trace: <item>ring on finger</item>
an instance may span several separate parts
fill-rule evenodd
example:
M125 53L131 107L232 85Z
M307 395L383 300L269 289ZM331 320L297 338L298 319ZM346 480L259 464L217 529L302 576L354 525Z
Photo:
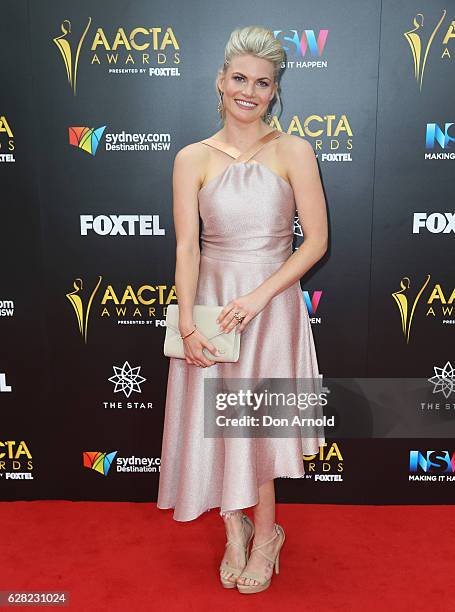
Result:
M245 316L240 316L240 313L237 311L234 312L234 318L239 322L237 323L242 323L243 319L244 321Z

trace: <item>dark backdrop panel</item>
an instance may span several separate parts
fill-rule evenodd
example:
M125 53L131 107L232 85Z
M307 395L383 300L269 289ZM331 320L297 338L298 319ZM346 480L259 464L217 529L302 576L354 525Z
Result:
M450 59L441 57L450 44L444 46L443 41L454 16L447 13L429 46L425 65L423 60L433 31L444 14L445 4L441 2L428 2L418 7L411 2L397 4L386 0L383 4L378 116L370 313L369 374L377 376L431 376L435 365L444 365L451 357L454 335L455 309L448 304L444 316L442 298L427 304L437 284L442 290L436 294L449 300L454 288L454 232L430 232L424 223L417 234L413 232L415 212L424 214L454 212L450 196L450 178L453 172L454 159L425 159L426 153L449 152L453 147L451 142L444 149L436 141L434 148L426 149L427 124L435 123L444 129L445 124L452 121L453 65ZM412 21L419 10L423 14L424 26L413 33L421 40L420 75L423 69L422 88L414 75L414 63L410 45L403 33L417 28ZM401 294L406 300L406 336L402 327L400 311L392 294L401 290L400 281L405 277L409 277L409 288ZM411 319L413 303L422 288L422 292Z
M15 135L0 131L0 154L13 148L15 162L1 161L2 197L0 301L14 300L14 316L0 316L0 385L13 390L0 391L4 441L27 441L33 456L34 479L10 479L5 473L32 472L32 467L8 462L0 470L2 499L99 499L155 501L157 491L168 364L163 352L165 305L174 302L175 239L172 216L172 162L178 149L219 131L214 82L229 34L237 26L260 23L270 28L284 45L288 59L281 83L282 112L274 115L274 127L310 141L317 155L328 206L330 245L327 255L300 280L312 322L321 373L327 377L429 376L449 360L454 316L435 301L433 316L426 305L436 284L448 301L453 289L453 231L432 231L432 220L450 223L451 140L434 139L426 149L427 123L445 130L451 119L450 39L443 41L453 17L440 2L417 7L409 0L397 6L388 0L300 3L258 5L234 1L227 12L222 3L108 2L20 2L9 8L1 33L3 84L0 111ZM277 489L279 501L337 503L448 503L450 495L447 483L409 481L409 451L451 450L450 440L330 439L318 458L306 457L307 475L303 480L279 479ZM421 86L415 77L410 41L415 51L421 41L419 71L432 30L442 18L429 48ZM84 453L98 453L114 454L111 468L97 471L84 466ZM327 34L325 43L300 53L297 43ZM405 340L394 292L410 328L410 341ZM410 321L413 299L429 274L430 278ZM424 159L427 152L446 153L449 159ZM409 277L410 287L396 294L404 277ZM130 43L135 28L142 28L135 38L141 49ZM424 220L414 233L415 214ZM296 229L295 248L304 240ZM94 455L85 454L87 466Z
M37 498L55 495L58 489L55 485L52 464L52 451L56 436L50 384L51 371L48 359L48 343L43 318L45 295L42 260L42 237L40 225L41 204L35 162L42 145L34 140L35 126L39 119L40 108L33 105L33 92L30 62L31 53L27 2L21 1L3 7L0 23L1 90L0 99L0 177L1 186L0 207L1 211L0 230L0 413L1 417L0 452L0 495L5 498L18 499L31 496Z

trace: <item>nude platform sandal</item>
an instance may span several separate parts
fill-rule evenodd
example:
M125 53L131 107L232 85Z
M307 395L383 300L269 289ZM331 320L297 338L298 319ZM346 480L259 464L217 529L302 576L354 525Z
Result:
M246 565L248 558L248 550L255 531L254 524L247 515L243 514L242 517L242 534L245 535L245 523L249 524L251 528L251 533L245 546L242 542L240 542L230 539L227 541L225 546L234 545L241 548L245 555L245 559L243 568L237 568L233 567L226 562L222 563L219 568L220 571L220 580L224 588L236 588L236 582L232 582L221 574L223 570L231 574L234 578L238 578Z
M275 523L275 532L274 536L265 542L259 545L254 545L251 550L251 554L256 550L270 562L274 564L275 573L279 575L279 558L280 552L285 540L285 533L283 528L279 525ZM236 585L239 591L244 594L257 593L265 590L270 586L273 573L272 569L272 575L266 581L264 576L257 573L247 571L241 573L242 578L248 578L259 582L259 584L253 585L248 585L237 583ZM282 539L276 554L275 558L271 558L260 549L280 536Z

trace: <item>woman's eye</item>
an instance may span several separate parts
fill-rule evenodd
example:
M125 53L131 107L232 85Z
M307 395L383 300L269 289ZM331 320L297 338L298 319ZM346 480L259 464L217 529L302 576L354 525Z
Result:
M262 87L267 87L268 85L268 83L263 81L259 81L259 83L261 86ZM235 79L233 80L243 80L243 77L239 75L235 75L233 78Z

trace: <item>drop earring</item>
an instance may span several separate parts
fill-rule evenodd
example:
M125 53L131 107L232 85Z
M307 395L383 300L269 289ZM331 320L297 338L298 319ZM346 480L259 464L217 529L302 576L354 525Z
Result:
M223 106L223 97L224 93L222 92L220 92L219 95L219 99L217 107L217 112L221 115L222 110Z

